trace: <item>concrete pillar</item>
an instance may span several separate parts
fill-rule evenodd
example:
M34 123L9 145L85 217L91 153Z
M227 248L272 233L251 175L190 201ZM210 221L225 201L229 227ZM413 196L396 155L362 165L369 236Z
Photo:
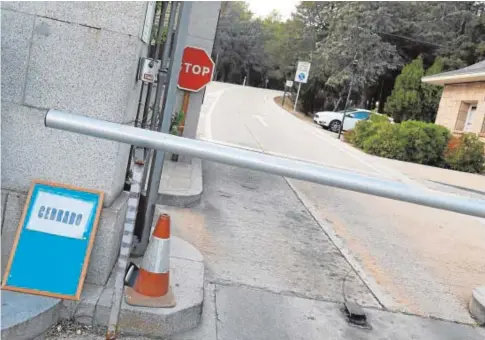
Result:
M193 2L186 41L186 45L205 49L209 55L211 55L214 43L220 7L221 3L219 1L209 2ZM184 129L184 137L195 138L197 129L201 105L205 91L202 90L196 93L191 93L189 106ZM183 94L181 90L177 90L176 112L181 109Z
M1 122L2 138L1 143L2 209L5 213L2 226L2 263L8 254L31 181L36 178L105 191L104 207L88 271L86 283L105 284L118 253L127 199L127 194L122 194L129 151L129 146L103 140L45 128L43 121L46 110L52 108L120 123L132 121L135 117L141 83L135 79L139 56L146 56L147 46L142 40L148 2L1 2L2 74ZM151 25L151 17L147 22Z

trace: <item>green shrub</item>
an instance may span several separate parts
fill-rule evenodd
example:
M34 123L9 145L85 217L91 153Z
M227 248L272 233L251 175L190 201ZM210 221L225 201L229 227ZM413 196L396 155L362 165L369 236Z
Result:
M385 122L389 122L389 117L385 115L379 115L372 112L370 116L370 121L374 123Z
M450 132L444 127L430 123L415 121L407 121L401 124L393 124L389 123L387 117L373 114L370 120L358 122L350 135L346 136L346 140L366 152L377 156L441 167L445 165L444 154L449 140L451 136Z
M184 112L182 111L178 111L172 118L170 130L170 134L177 135L178 137L179 133L179 127L182 122L184 117Z
M421 164L437 166L443 166L444 162L444 153L451 135L449 131L444 127L430 123L428 123L417 121L406 121L401 124L401 131L407 141L406 146L406 155L405 160Z
M362 144L362 149L366 152L377 156L401 160L405 160L406 154L406 140L402 134L400 125L396 124L382 123L370 123L377 127L376 133L366 138Z
M446 164L450 169L473 173L479 173L483 172L485 168L484 165L485 161L484 150L485 144L479 140L477 136L473 134L463 134L460 138L453 137L448 144L444 158Z
M344 137L344 141L350 143L350 144L354 144L355 130L351 129L353 130L348 130L343 132Z
M375 135L379 129L382 124L389 124L386 122L374 123L370 120L360 120L353 129L354 133L352 137L352 141L351 143L358 147L362 149L365 141L370 137Z

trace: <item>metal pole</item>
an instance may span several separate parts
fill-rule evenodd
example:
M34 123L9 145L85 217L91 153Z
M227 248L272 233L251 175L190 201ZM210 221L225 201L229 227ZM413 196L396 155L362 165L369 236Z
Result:
M299 82L299 84L296 97L294 105L293 111L296 112L296 109L298 100L301 87L301 82Z
M162 95L166 87L166 78L168 70L169 54L172 40L174 24L178 3L179 2L172 2L167 31L167 35L161 61L161 66L158 73L158 81L156 95L154 104L153 117L159 117L160 104L162 99ZM157 119L152 119L152 121L150 129L153 130L158 126Z
M355 59L357 56L357 52L354 57L354 59L352 63L352 72L350 80L349 89L344 108L344 112L341 124L338 135L338 139L340 140L341 134L343 130L345 118L346 116L348 104L350 97L354 79L355 75L355 71L357 64L357 60Z
M145 128L147 122L151 99L153 88L153 83L149 83L147 88L147 92L144 110L143 113L141 127ZM163 30L164 12L165 14L167 6L166 2L163 2L160 16L158 24L157 40L155 54L151 56L156 60L159 49L159 47L161 42L158 39L159 35L161 37ZM152 120L153 118L153 111L152 113Z
M136 117L135 119L134 126L137 127L140 113L141 107L143 104L143 99L144 87L145 83L143 82L141 82L141 86L139 100ZM131 146L130 149L129 156L126 169L125 174L129 174L128 173L131 167L131 162L133 154L133 146Z
M466 198L434 192L393 181L384 180L360 175L350 171L336 170L332 168L303 161L240 149L203 141L179 137L167 134L109 122L84 116L75 115L54 110L50 110L45 117L45 126L54 128L139 146L149 148L182 154L207 160L270 173L278 175L321 184L339 188L388 198L485 218L485 200L479 200Z
M166 83L168 70L169 56L170 49L171 45L174 22L175 19L178 2L172 2L168 25L167 34L167 38L164 46L162 58L160 67L158 71L158 80L153 110L152 113L152 118L150 126L150 130L155 130L158 125L157 122L161 118L160 109L160 105L163 96L164 92L166 92ZM143 187L144 189L147 178L149 167L147 165L144 170L142 181ZM151 164L153 153L150 149L147 159L149 160L147 164ZM148 178L150 181L150 176ZM158 56L158 50L157 53Z
M159 55L160 48L163 34L164 23L166 15L166 12L168 8L168 4L167 0L162 2L162 7L160 16L158 29L157 40L155 43L155 51L153 57L153 59L157 60Z
M165 80L164 78L165 74L162 73L163 65L161 63L158 73L157 86L154 103L151 116L150 129L153 130L156 125L158 114L157 116L158 109L157 105L159 106L160 102L161 84L164 84ZM155 46L155 51L153 57L154 60L158 60L162 40L164 24L168 7L168 2L162 2L162 6L159 23L157 35L157 40ZM148 166L145 166L141 182L144 188L148 172ZM149 86L149 93L150 97L147 99L151 100L151 93L154 84L150 83ZM147 157L148 161L151 157L151 150L148 150ZM164 55L167 48L167 44L165 44L164 49ZM170 17L169 19L169 25L170 23ZM148 115L148 110L146 110L146 111ZM169 38L167 35L167 40ZM141 126L144 128L146 126ZM170 5L173 6L173 3ZM146 163L149 164L149 161ZM148 101L148 105L150 104Z
M352 72L352 75L350 81L349 89L345 104L344 111L344 112L341 125L339 131L338 135L338 139L340 139L344 124L345 118L347 111L348 102L350 97L353 83L354 74Z
M282 102L282 107L284 107L285 99L286 97L287 87L285 83L284 88L284 92Z
M167 134L169 133L171 118L175 104L178 76L181 66L182 55L185 45L185 41L188 31L188 22L192 6L192 2L181 2L179 13L177 33L171 64L169 81L165 96L166 100L163 112L162 120L158 130ZM141 256L145 251L148 244L155 208L158 197L158 192L161 180L163 165L165 158L165 150L159 149L154 152L152 161L150 167L150 181L147 190L147 202L145 216L145 221L141 236L140 242L134 247L133 254Z

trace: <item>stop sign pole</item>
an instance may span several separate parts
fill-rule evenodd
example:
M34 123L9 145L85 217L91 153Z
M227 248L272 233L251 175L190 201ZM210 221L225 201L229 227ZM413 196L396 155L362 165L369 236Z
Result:
M203 49L197 47L185 46L182 58L182 63L179 75L178 86L183 92L183 98L181 110L182 110L183 114L182 126L180 128L180 134L183 134L184 127L190 99L190 92L197 92L203 89L212 79L214 68L214 63L207 52Z

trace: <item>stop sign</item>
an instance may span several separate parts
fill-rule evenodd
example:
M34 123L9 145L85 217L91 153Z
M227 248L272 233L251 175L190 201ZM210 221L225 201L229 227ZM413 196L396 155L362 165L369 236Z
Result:
M178 81L178 87L181 89L193 92L197 92L202 89L205 85L211 81L214 68L214 63L210 57L204 49L187 46L184 50L182 58L182 63Z

